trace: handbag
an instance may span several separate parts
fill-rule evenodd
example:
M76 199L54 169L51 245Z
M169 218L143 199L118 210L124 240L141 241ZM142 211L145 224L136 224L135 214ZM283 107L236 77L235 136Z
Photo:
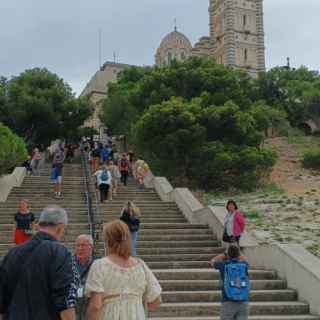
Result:
M234 238L233 236L229 236L227 233L226 229L224 229L223 237L222 238L223 242L231 243L234 242Z

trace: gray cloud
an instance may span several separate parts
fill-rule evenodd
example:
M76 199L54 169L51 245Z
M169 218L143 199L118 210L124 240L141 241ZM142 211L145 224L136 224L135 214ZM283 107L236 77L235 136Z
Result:
M0 6L0 75L10 76L18 74L27 68L36 67L45 67L63 77L78 94L98 68L98 29L102 29L102 60L112 60L115 51L119 62L141 65L153 64L155 51L163 36L172 30L174 18L177 18L179 30L186 34L194 42L204 35L208 35L208 0L101 0L30 0L26 1L16 0L2 0ZM320 27L318 16L320 0L265 0L266 59L268 67L284 64L286 57L290 56L294 65L305 65L314 69L320 69L320 47L317 40Z

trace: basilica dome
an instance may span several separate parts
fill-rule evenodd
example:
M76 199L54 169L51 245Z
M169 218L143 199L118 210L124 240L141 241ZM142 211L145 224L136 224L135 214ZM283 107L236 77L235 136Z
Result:
M173 60L182 61L189 57L191 54L192 49L192 45L189 39L175 28L175 30L164 37L156 53L155 57L156 61L156 65L160 66L169 65Z

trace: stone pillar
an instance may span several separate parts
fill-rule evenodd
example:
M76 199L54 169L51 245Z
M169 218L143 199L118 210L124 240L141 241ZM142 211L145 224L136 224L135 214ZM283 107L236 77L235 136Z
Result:
M264 19L263 14L264 16L263 7L263 0L256 0L257 10L257 56L258 68L258 72L262 72L265 71L265 53L264 34Z
M226 10L225 15L226 13L225 30L225 38L226 58L227 62L226 64L230 66L236 66L236 48L235 33L234 29L235 23L235 12L234 1L232 0L226 0L225 2Z
M216 3L216 0L210 0L209 3L209 10L208 8L209 14L209 31L210 37L215 43L215 38L214 21L214 7Z

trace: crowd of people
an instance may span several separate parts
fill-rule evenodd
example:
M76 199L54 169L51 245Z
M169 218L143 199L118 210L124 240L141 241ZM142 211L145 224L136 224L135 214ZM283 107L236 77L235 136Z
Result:
M67 212L58 206L51 205L44 209L36 223L27 199L22 199L17 213L14 217L14 226L13 237L17 246L9 251L0 264L0 314L7 320L55 319L72 320L114 320L123 319L141 320L146 319L147 310L153 310L160 306L162 289L157 279L144 261L137 257L137 242L139 235L141 212L134 202L128 201L119 214L119 219L106 224L103 229L106 251L106 256L100 259L94 256L94 241L91 235L83 234L76 237L73 254L61 243L68 222ZM223 239L226 244L226 252L210 260L211 266L220 272L222 296L221 320L248 320L250 284L247 259L240 253L240 240L245 228L245 219L234 200L229 200L226 206L227 211ZM145 176L150 171L148 166L142 159L135 160L133 152L125 153L118 156L113 144L104 145L96 143L89 145L83 141L81 147L86 153L99 189L101 202L110 201L117 195L117 189L120 182L126 187L128 177L133 177L143 188ZM65 148L60 143L52 152L52 178L55 183L54 191L56 197L61 198L62 170L66 155Z
M51 205L43 210L38 221L36 234L30 239L10 250L1 263L0 268L0 314L9 320L36 319L60 319L64 320L85 319L94 320L101 319L110 320L127 319L144 320L146 309L153 310L161 304L161 288L158 281L143 260L132 255L132 235L127 224L129 219L125 223L120 220L113 221L105 225L103 231L107 249L107 256L96 260L93 255L94 245L92 237L85 234L78 236L75 242L75 250L73 255L61 242L68 223L68 217L65 210L55 205ZM123 212L121 218L125 217L128 212Z
M121 212L119 220L114 220L104 226L103 233L107 249L105 257L98 259L94 256L94 242L91 235L83 234L76 237L73 255L60 241L68 224L68 217L65 210L55 205L49 206L43 210L37 223L26 199L21 199L19 211L15 216L15 225L14 236L17 246L7 254L0 266L0 312L9 320L35 319L92 320L145 319L146 311L156 309L161 303L161 288L159 282L143 260L137 257L137 242L140 223L140 209L132 202L128 202ZM234 201L229 200L226 207L225 227L223 239L227 244L225 253L215 257L210 261L212 266L220 272L222 295L221 320L248 320L250 284L247 261L240 251L240 240L245 228L245 220Z
M143 160L139 159L135 159L135 155L133 151L126 153L119 154L115 145L111 139L106 143L99 142L84 138L80 145L80 149L85 152L86 158L90 165L92 176L96 179L95 184L100 193L100 200L103 204L108 201L112 201L117 194L117 190L120 183L125 187L128 185L128 179L132 178L132 179L136 180L140 188L144 188L145 177L149 174L150 169L147 163Z

